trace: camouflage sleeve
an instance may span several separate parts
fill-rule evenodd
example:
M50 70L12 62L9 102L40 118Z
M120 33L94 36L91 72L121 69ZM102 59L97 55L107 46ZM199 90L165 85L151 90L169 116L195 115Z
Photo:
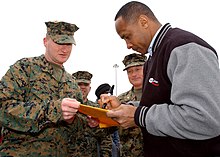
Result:
M75 136L71 137L70 150L72 155L75 156L88 156L88 155L93 156L97 156L98 155L93 155L97 153L97 143L100 147L100 153L101 153L103 157L110 157L112 153L112 144L111 133L114 132L115 128L108 128L104 129L97 127L91 128L87 123L87 119L86 115L84 115L78 112L77 117L78 120L73 120L75 121L74 124L75 128L73 129L77 128L77 133Z
M111 134L106 135L108 136L102 136L100 139L100 152L103 156L104 157L110 157L112 153L112 141Z
M112 138L111 136L114 131L117 130L117 127L103 128L98 128L97 126L96 130L93 131L94 137L95 135L98 142L99 140L100 146L100 152L104 157L108 157L111 156L112 152Z
M28 92L29 88L28 89L29 81L29 74L30 66L26 63L25 65L22 61L18 61L12 66L10 68L7 72L2 78L0 84L0 124L5 127L15 130L23 132L38 132L46 126L50 122L56 122L61 116L61 110L60 105L61 99L53 102L39 102L42 103L31 101L33 102L27 102L25 97Z
M126 92L122 93L117 97L119 101L123 104L125 104L129 101L134 100L136 100L134 92L132 92L132 89Z
M69 125L68 128L69 126L69 131L73 134L77 132L84 132L86 128L88 125L86 120L83 116L82 118L82 114L78 113L77 113L74 118L74 120L72 124L75 124L73 125Z
M127 92L124 93L122 93L117 97L118 99L121 103L125 103L127 101L125 100L127 96Z

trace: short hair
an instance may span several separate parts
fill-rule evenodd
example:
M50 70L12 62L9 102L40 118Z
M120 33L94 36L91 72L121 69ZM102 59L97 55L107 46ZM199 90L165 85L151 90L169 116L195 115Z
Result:
M130 1L132 2L129 2L122 6L120 10L118 12L115 17L115 21L120 17L122 17L125 22L136 22L136 21L139 17L141 15L145 15L154 21L158 21L154 14L148 6L140 2L134 1Z

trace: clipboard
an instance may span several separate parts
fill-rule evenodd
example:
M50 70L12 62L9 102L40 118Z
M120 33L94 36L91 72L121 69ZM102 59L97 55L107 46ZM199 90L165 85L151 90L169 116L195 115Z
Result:
M115 121L108 117L107 118L106 112L107 114L108 110L100 108L87 105L81 104L80 103L80 107L78 111L81 113L91 116L91 117L96 118L98 119L100 123L99 126L100 128L104 128L114 126L119 126L119 123Z

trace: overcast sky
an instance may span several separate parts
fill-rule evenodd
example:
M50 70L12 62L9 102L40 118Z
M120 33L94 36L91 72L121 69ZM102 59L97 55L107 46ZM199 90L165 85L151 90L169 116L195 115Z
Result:
M117 84L117 94L127 91L132 87L127 78L127 74L123 70L124 66L122 63L124 56L134 52L127 49L124 41L120 39L115 30L114 19L115 15L122 5L130 1L127 0L61 0L38 0L34 1L28 0L5 0L0 2L0 17L1 21L0 32L1 53L0 62L0 77L4 76L10 65L14 64L16 60L26 57L38 56L45 53L45 48L43 44L43 39L46 33L46 27L44 22L57 20L74 23L80 28L75 34L76 46L73 46L71 57L64 65L67 71L71 73L81 70L89 71L93 74L92 83L92 88L89 97L92 101L96 99L94 92L97 87L102 83ZM174 27L178 27L189 31L201 37L213 46L220 55L220 23L219 18L220 12L218 0L186 0L182 1L174 0L140 0L149 6L162 24L169 22ZM113 68L114 63L120 66L117 68Z

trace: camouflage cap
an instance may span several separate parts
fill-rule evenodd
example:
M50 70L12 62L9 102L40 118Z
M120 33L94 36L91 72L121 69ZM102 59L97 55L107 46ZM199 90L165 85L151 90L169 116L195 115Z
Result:
M76 43L74 37L73 38L74 32L76 32L79 28L74 24L67 23L65 22L60 22L57 21L53 22L45 22L45 23L47 27L47 35L49 35L54 42L58 44L72 44L76 45Z
M139 66L144 64L147 59L148 58L144 55L139 54L135 53L131 53L133 54L130 54L124 57L124 60L122 62L124 63L125 67L123 70L123 71L127 70L127 68L135 66Z
M91 79L93 75L87 71L78 71L72 74L72 77L73 75L78 83L80 82L87 83L91 83Z

